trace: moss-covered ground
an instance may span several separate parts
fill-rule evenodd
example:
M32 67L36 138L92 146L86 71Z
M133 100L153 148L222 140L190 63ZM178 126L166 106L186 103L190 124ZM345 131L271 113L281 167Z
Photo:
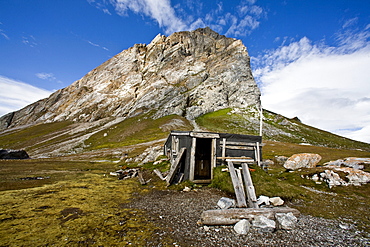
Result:
M148 190L148 186L141 186L136 179L120 180L107 174L111 171L118 168L110 163L72 162L61 162L57 160L28 160L18 161L12 160L10 161L0 161L0 219L0 246L124 246L128 245L137 246L145 246L152 238L156 229L147 218L144 212L126 207L125 205L135 193L144 193ZM45 179L27 180L22 180L27 177L32 178L38 177ZM167 246L166 240L163 240L163 245Z

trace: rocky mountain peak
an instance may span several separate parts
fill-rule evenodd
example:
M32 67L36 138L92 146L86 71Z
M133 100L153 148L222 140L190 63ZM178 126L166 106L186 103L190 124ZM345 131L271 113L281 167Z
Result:
M66 120L81 121L94 121L108 117L130 117L145 113L151 113L153 118L158 118L166 115L173 114L184 116L189 119L193 119L203 114L225 108L243 108L260 104L260 92L252 76L250 65L250 59L245 46L238 40L221 35L208 28L202 28L190 32L186 31L174 33L168 37L158 34L149 45L138 44L118 54L90 72L66 88L57 91L47 98L34 103L16 112L10 113L0 118L0 129L39 122L50 122Z

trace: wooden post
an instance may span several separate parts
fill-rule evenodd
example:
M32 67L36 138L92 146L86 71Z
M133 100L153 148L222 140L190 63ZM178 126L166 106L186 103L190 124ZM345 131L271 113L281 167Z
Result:
M230 174L235 192L237 201L237 206L240 207L246 207L246 202L243 190L242 189L238 178L235 171L235 168L232 162L230 161L228 161L228 166Z
M242 163L242 169L244 178L245 186L248 198L248 201L249 207L254 208L258 208L256 196L255 191L247 163Z
M260 113L260 129L259 134L262 138L262 134L263 122L263 110L262 105L261 103L261 107L259 111Z
M261 166L260 162L261 164L260 152L259 146L259 142L256 142L256 146L257 158L256 156L257 160L257 164L260 168Z
M196 137L193 137L192 140L191 152L190 157L190 162L189 175L189 179L190 181L194 181L195 164L195 159L196 143Z
M222 157L226 157L226 138L223 138L222 143ZM222 164L225 165L225 160L222 160Z

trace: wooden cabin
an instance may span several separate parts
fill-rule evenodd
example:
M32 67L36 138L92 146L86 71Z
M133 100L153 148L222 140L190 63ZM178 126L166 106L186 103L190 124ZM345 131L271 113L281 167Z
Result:
M213 178L213 168L219 165L225 164L226 159L245 159L260 164L261 158L261 147L262 137L258 136L235 134L206 132L186 131L172 131L165 142L164 149L164 154L171 160L171 167L169 176L167 176L167 184L189 180L195 183L210 183Z

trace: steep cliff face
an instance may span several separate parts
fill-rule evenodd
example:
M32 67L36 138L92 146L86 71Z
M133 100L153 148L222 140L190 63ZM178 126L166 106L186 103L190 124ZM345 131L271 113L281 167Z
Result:
M235 108L242 108L260 104L260 92L253 78L250 67L250 60L246 48L241 41L220 35L208 28L187 32L178 32L169 36L157 35L149 45L138 44L120 53L90 72L82 78L65 88L57 91L47 98L34 103L16 112L8 114L0 118L0 129L39 122L52 122L66 120L80 121L84 122L93 121L108 117L130 117L149 112L156 118L171 114L181 115L189 119L193 119L203 114L228 107Z

